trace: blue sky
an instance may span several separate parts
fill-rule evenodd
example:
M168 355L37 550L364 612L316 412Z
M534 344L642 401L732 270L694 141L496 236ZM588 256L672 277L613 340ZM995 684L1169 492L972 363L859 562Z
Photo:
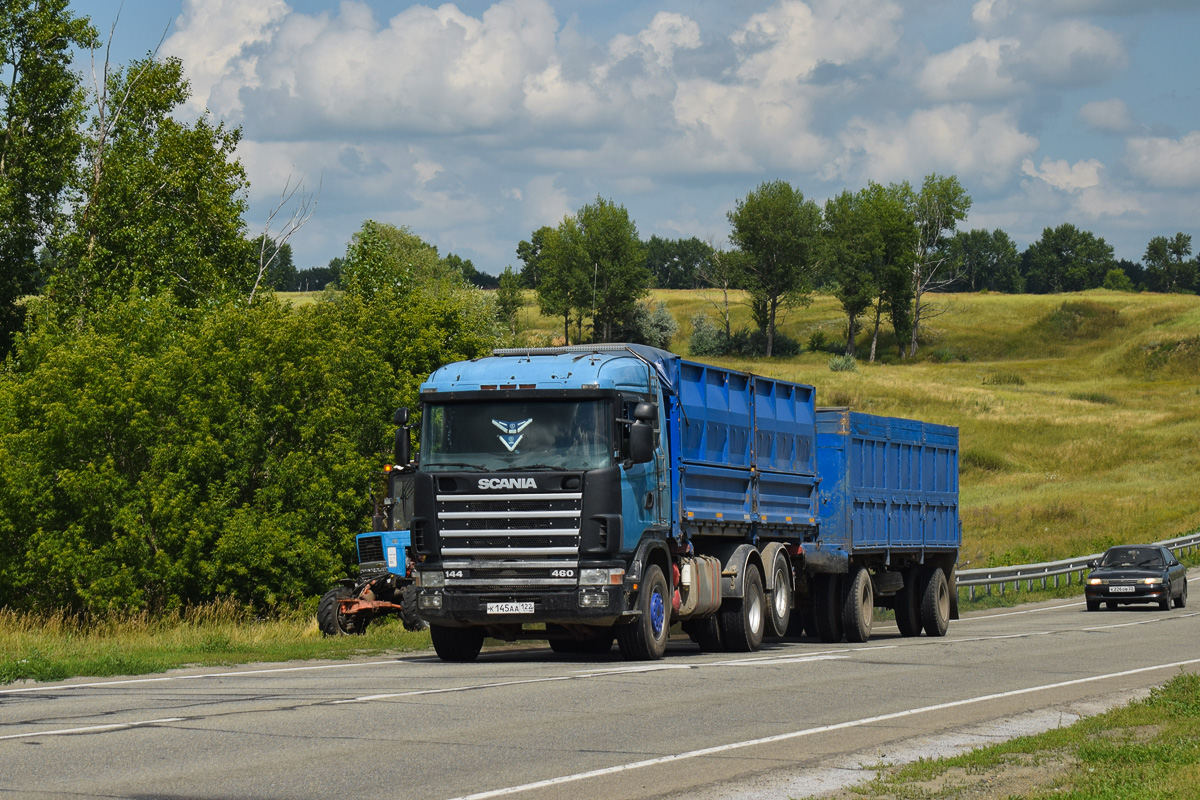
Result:
M868 182L919 181L930 172L956 175L975 201L965 228L1004 228L1023 249L1047 228L1068 222L1104 237L1121 257L1139 260L1151 236L1200 232L1200 6L1196 0L710 0L637 3L612 0L469 0L445 5L317 0L76 0L72 7L106 33L121 10L111 52L118 63L145 54L167 32L160 53L182 57L195 94L183 117L208 113L244 129L239 154L251 181L247 222L252 234L260 232L288 182L319 193L315 216L291 239L297 267L315 266L343 253L351 235L368 217L398 225L494 274L515 261L516 243L601 195L627 207L643 238L695 236L722 245L728 233L727 210L764 180L785 179L817 201Z

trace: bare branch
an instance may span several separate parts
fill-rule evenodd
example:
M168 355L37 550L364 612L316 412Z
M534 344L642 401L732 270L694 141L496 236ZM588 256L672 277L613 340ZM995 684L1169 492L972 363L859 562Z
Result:
M275 262L284 244L309 221L315 212L321 186L320 182L316 194L310 194L302 191L303 181L298 181L293 185L290 174L281 192L280 200L268 215L260 241L258 273L248 299L252 303L270 266ZM277 236L271 236L271 229L283 209L291 203L299 192L299 199L293 207L289 216L281 225ZM268 256L268 241L273 242Z

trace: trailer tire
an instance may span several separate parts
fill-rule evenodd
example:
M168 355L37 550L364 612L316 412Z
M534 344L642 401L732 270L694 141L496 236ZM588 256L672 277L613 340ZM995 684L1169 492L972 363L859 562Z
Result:
M354 596L352 590L344 586L338 586L323 595L318 604L317 617L319 628L325 636L355 635L364 633L370 620L362 615L347 615L340 612L340 601Z
M409 585L402 588L400 592L402 609L400 615L403 626L408 631L421 631L428 627L426 622L420 618L417 611L418 605L418 589L413 585Z
M894 603L894 608L897 627L901 636L910 637L919 635L922 629L920 606L920 572L916 567L903 570L904 586L896 595Z
M667 582L658 564L651 564L646 569L637 602L641 614L632 622L617 629L617 639L621 655L628 660L659 660L664 655L669 634L670 620L670 605Z
M929 575L924 588L921 605L921 617L923 628L928 636L942 637L947 633L950 613L950 600L948 583L944 572L941 567L936 567Z
M733 652L749 652L758 650L761 646L766 627L767 605L761 572L756 566L749 564L744 579L743 598L729 598L722 603L719 620L721 640L726 650Z
M685 620L681 625L682 630L687 634L692 641L698 645L702 651L711 652L718 652L723 650L718 622L716 616L710 616L706 618Z
M791 580L791 564L786 552L781 549L777 551L771 567L773 575L773 587L768 598L768 610L765 635L769 637L782 637L787 635L791 618L793 614L793 602Z
M853 643L862 643L869 640L873 624L874 608L874 599L872 583L869 571L861 567L852 573L847 584L843 605L842 621L847 641Z
M837 643L843 638L842 617L841 575L822 573L814 576L813 621L817 638L824 643Z
M435 651L440 659L447 662L473 662L479 655L485 635L484 629L475 627L461 628L438 625L430 625L430 634Z

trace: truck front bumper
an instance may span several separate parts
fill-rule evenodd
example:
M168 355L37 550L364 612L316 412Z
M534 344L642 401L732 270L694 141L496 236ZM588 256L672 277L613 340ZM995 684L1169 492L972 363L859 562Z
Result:
M608 627L629 614L629 590L621 584L603 587L584 587L555 592L523 593L464 593L460 590L422 589L418 596L418 615L431 624L455 626L474 625L505 625L529 623L580 624Z

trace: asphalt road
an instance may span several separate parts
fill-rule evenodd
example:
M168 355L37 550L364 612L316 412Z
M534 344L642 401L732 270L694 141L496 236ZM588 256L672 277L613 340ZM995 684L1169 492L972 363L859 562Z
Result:
M1143 607L1088 613L1079 599L974 615L952 623L946 638L901 638L893 627L879 627L868 644L828 646L812 641L770 643L753 655L703 654L685 640L672 642L666 660L652 663L624 663L616 652L604 657L558 656L543 648L486 650L475 664L450 665L428 656L174 672L163 676L10 686L0 689L0 798L422 798L642 798L754 785L776 775L818 766L841 753L888 752L929 736L952 737L979 724L1159 685L1181 671L1200 672L1200 610Z

